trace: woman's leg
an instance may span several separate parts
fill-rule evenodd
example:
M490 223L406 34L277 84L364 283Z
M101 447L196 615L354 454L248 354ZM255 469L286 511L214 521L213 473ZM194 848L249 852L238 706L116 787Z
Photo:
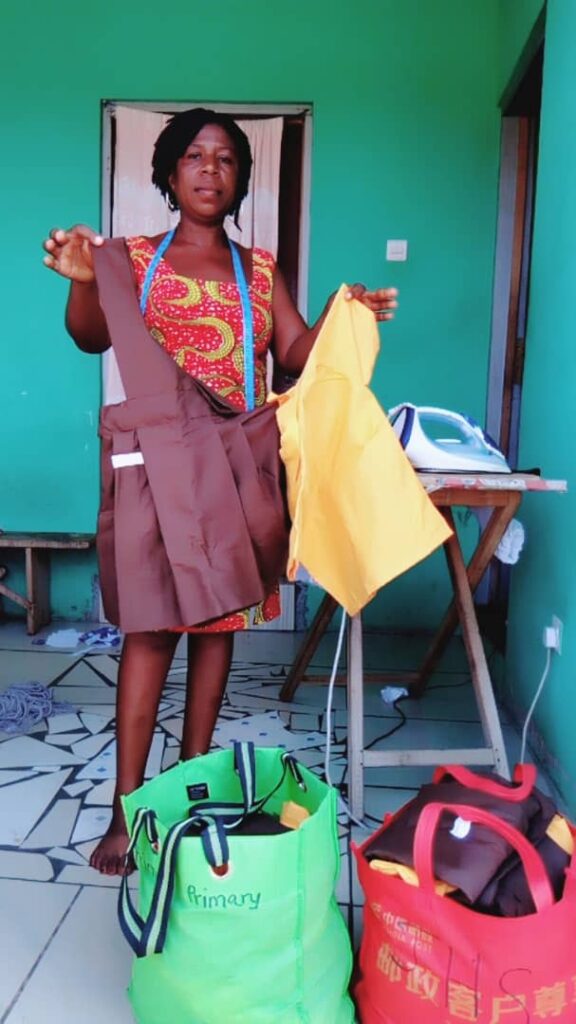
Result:
M191 634L188 637L188 658L187 691L182 742L182 759L185 760L208 751L224 694L232 660L234 634L230 632L217 633Z
M155 726L158 707L164 684L180 634L162 631L156 632L130 633L125 636L119 667L116 708L117 760L117 777L112 819L109 829L93 853L90 862L92 866L103 873L111 875L124 873L128 837L119 798L139 787L143 781L145 768Z

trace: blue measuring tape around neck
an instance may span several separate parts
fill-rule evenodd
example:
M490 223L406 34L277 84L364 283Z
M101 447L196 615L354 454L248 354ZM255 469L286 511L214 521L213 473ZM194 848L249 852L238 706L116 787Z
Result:
M239 291L243 317L243 339L244 361L245 396L246 407L248 411L252 411L255 407L254 333L252 308L249 293L249 288L239 250L235 243L228 239L231 251L236 283ZM151 286L160 261L175 237L176 228L172 228L164 237L158 247L148 268L143 285L140 300L140 310L143 316L146 310Z

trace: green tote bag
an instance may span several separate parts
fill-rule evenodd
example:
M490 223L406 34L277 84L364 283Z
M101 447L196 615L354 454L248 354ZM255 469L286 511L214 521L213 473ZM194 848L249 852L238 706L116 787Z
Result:
M181 763L122 799L131 837L130 847L140 872L139 909L133 905L126 878L122 883L119 902L120 924L136 955L129 992L138 1024L352 1024L355 1015L348 994L352 957L348 934L334 895L339 866L335 791L283 750L236 743L233 749L219 751ZM279 815L284 801L295 801L311 814L296 830L272 834L244 834L257 814Z

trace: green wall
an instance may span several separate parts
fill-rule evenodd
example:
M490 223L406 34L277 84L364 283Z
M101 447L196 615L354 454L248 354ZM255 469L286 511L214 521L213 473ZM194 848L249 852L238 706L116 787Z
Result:
M513 75L527 40L544 6L544 0L500 0L499 19L499 44L500 58L499 63L500 85L503 92Z
M526 498L520 513L527 530L526 550L513 574L507 672L510 696L522 716L530 703L543 669L545 656L541 640L542 629L555 613L565 622L562 656L554 656L551 673L536 711L537 738L572 809L576 811L576 748L574 742L576 631L576 590L574 568L576 561L576 455L572 417L576 384L576 348L574 342L574 284L576 276L576 95L574 84L573 40L576 36L576 6L572 0L550 0L547 8L544 79L530 302L521 428L521 465L540 465L546 477L568 479L569 493L565 496L543 495Z
M77 353L62 327L65 285L41 266L40 240L54 224L99 223L101 101L106 98L262 102L312 101L314 107L310 287L310 314L319 314L327 294L344 279L400 286L402 307L396 323L383 329L384 347L374 386L386 406L404 399L456 407L484 416L498 155L498 0L438 0L426 5L417 0L361 0L352 8L341 0L271 4L264 0L225 0L217 6L174 0L169 13L136 0L80 6L65 0L57 5L10 6L3 16L4 57L3 194L9 200L6 229L10 244L3 275L5 284L2 401L5 442L0 453L3 490L0 525L9 529L93 529L97 502L97 418L100 392L98 359ZM447 588L431 563L389 589L371 610L369 621L424 624L433 619ZM89 615L94 564L84 559L83 569L57 570L55 584L56 612L62 615ZM386 238L408 238L410 259L405 265L385 263Z

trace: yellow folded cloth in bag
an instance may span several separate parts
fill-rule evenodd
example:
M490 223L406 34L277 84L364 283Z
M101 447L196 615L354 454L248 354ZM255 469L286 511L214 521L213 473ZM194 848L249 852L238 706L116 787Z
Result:
M286 467L289 509L292 521L287 578L294 580L300 565L352 615L358 613L381 587L428 555L451 535L450 528L428 497L396 437L386 415L369 386L379 346L379 334L373 313L358 300L345 300L346 285L340 287L299 380L293 388L279 398L277 417L281 438L281 456Z
M556 814L552 819L546 831L546 835L562 849L567 855L572 856L574 851L574 838L567 821L563 816Z
M375 859L370 861L370 868L390 876L397 876L410 885L415 887L419 887L419 880L417 875L413 868L396 862ZM456 891L456 887L440 880L435 880L435 891L437 895L444 896L452 892Z
M557 813L551 821L546 831L546 835L570 857L574 851L574 837L566 819ZM400 863L376 858L370 861L370 868L386 875L399 877L408 884L417 887L419 886L419 880L415 870L411 867ZM440 880L435 879L435 891L437 895L444 896L452 892L456 891L456 887Z

